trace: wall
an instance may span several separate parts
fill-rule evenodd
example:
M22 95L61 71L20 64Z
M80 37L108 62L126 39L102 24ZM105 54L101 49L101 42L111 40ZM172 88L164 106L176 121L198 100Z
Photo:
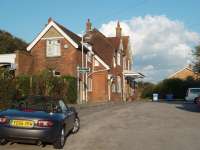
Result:
M15 73L17 77L19 75L22 74L32 74L32 70L33 58L29 52L23 51L16 51L16 57L15 61L16 65L16 69Z

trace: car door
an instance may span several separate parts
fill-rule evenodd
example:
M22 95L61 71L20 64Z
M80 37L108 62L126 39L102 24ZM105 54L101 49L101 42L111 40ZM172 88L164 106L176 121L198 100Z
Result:
M66 105L68 114L69 114L70 120L70 128L72 129L74 124L75 116L75 112L71 109L69 109L71 108Z
M64 118L65 126L65 131L68 131L66 133L70 131L72 128L73 127L72 114L69 110L68 106L67 108L66 106L62 100L61 101L60 99L59 104L64 116L66 117L64 117L65 119Z

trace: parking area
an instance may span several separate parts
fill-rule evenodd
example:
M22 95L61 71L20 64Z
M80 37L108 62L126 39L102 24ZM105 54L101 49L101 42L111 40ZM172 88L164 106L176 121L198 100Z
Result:
M138 150L179 150L177 149L186 150L200 150L200 108L193 104L182 102L134 102L130 103L121 103L113 104L113 103L101 105L80 108L79 111L81 122L81 129L76 135L70 135L67 139L64 149L69 150L131 150L129 149ZM33 150L37 149L46 150L50 150L54 148L50 145L43 147L32 145L12 143L5 146L0 147L1 150Z

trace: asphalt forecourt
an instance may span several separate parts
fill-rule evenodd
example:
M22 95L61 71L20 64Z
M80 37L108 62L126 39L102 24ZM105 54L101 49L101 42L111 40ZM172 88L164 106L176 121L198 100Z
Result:
M133 102L131 103L113 103L93 105L77 106L76 107L79 113L81 124L81 128L77 134L73 134L67 137L64 149L69 150L128 150L132 149L137 150L175 150L179 149L184 150L199 150L200 146L200 129L199 131L200 123L199 119L200 115L200 109L194 104L182 102ZM53 145L47 145L43 147L34 145L14 143L10 143L5 146L0 147L1 150L33 150L37 149L46 150L53 150Z

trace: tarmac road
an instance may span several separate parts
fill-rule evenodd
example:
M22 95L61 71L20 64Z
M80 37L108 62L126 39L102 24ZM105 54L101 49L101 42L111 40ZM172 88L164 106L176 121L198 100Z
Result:
M79 110L81 122L81 130L77 134L68 136L64 149L67 150L200 150L200 109L196 105L182 102L173 103L149 102L132 102L134 103L118 104L109 104L86 108L81 109ZM54 146L48 145L44 147L39 147L34 145L20 144L15 143L13 144L9 144L0 147L0 150L52 150Z

